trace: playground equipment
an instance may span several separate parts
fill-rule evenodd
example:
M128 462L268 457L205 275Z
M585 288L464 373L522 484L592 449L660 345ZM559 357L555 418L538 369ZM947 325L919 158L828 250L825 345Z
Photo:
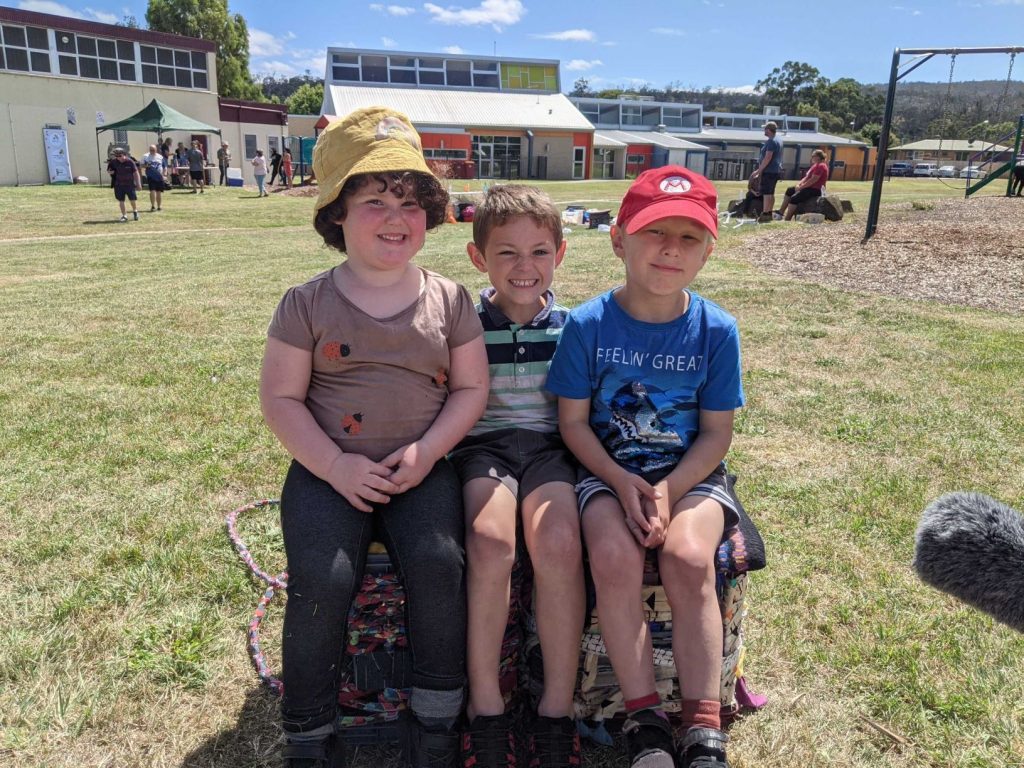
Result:
M946 111L957 56L969 54L1010 54L1009 70L1000 105L1008 90L1015 56L1019 53L1024 53L1024 46L1005 46L1001 47L958 48L932 48L894 49L887 91L875 170L864 238L866 242L876 231L887 154L894 107L897 82L928 61L936 55L951 55L949 80L943 106L943 128L946 124ZM968 195L985 185L980 181L988 182L999 177L1001 172L996 172L974 184L968 185ZM907 66L901 71L901 58L905 55L914 57L907 62ZM1019 151L1021 134L1019 121L1015 151Z

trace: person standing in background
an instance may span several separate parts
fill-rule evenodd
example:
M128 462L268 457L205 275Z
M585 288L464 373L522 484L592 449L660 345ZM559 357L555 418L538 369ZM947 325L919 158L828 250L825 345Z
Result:
M262 150L256 149L256 156L250 161L254 168L254 174L258 189L258 197L263 197L268 196L264 186L264 182L267 171L267 162Z
M164 182L163 169L163 157L157 150L157 145L150 145L149 152L140 160L146 176L151 203L151 212L162 210L162 194Z
M269 181L269 185L273 185L275 179L280 173L280 168L282 160L282 157L275 147L271 151L270 163L271 173Z
M283 151L280 169L281 169L281 179L287 188L291 188L292 184L292 157L289 149L285 148Z
M230 166L231 162L231 153L229 147L229 143L225 141L217 151L216 155L217 157L219 172L219 185L226 185L227 170Z
M187 155L189 171L193 187L193 194L198 186L198 193L204 193L205 177L205 156L201 148L199 140L192 140L192 146Z
M772 221L774 208L775 188L782 172L782 147L780 142L775 138L778 127L774 121L767 121L764 126L764 133L766 140L760 149L758 165L751 178L755 177L759 180L763 203L762 213L757 221Z

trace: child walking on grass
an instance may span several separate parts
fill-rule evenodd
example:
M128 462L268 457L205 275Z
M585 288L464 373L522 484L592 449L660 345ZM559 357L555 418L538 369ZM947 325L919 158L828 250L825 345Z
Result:
M533 768L567 768L580 765L580 744L573 717L573 700L585 603L580 532L574 489L577 469L557 431L557 398L544 390L548 366L569 310L557 305L549 285L565 251L560 214L549 197L533 186L493 186L475 212L469 257L478 270L487 273L492 285L481 292L478 310L485 332L490 371L490 392L486 412L450 457L462 478L467 528L468 646L469 697L462 765L477 768L508 768L516 754L512 717L507 713L499 683L500 652L509 610L510 578L516 555L517 520L521 514L523 536L532 562L536 589L535 612L543 657L544 689L536 717L530 722L528 747Z
M623 727L632 766L639 768L727 768L719 702L723 635L715 584L715 554L725 531L738 524L737 503L728 490L723 460L731 443L734 411L743 405L737 321L721 308L688 288L713 250L717 233L717 197L709 180L680 166L667 166L642 173L628 189L610 234L612 247L625 266L625 284L572 310L551 365L547 387L559 397L559 422L564 441L591 474L577 485L583 533L594 581L602 635L626 704L627 718ZM678 746L656 690L651 639L640 602L646 549L657 549L660 577L672 611L674 654L682 697L682 732Z
M328 127L318 140L312 161L321 186L313 225L325 243L347 254L345 261L285 293L269 326L259 394L267 423L293 457L281 495L281 517L289 580L283 635L283 755L286 768L337 768L345 764L335 728L339 668L346 642L346 617L362 577L368 546L374 538L385 543L407 592L407 633L413 661L412 722L405 763L412 768L455 767L459 750L457 721L462 708L465 670L464 526L460 483L445 456L481 416L487 399L487 363L479 320L465 288L411 263L430 230L444 221L448 197L424 161L419 137L403 114L379 107L361 109Z

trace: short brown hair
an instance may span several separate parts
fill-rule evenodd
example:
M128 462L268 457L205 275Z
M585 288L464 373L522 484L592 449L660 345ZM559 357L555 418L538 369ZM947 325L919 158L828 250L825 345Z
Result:
M767 121L763 127L769 130L773 133L777 133L778 127L777 123L774 121Z
M475 209L473 221L473 241L477 248L484 252L487 239L493 229L506 223L512 218L526 215L540 227L548 229L551 233L556 247L560 247L563 239L561 216L555 204L547 194L533 185L493 185L488 191L483 202Z
M826 159L827 155L826 155L825 151L819 148L812 151L811 156L812 158L816 156L821 158L822 162Z
M313 227L323 237L325 244L346 253L343 229L340 224L347 214L347 198L371 182L379 184L379 192L389 191L396 197L401 198L411 191L420 207L427 212L426 230L434 229L446 220L448 203L448 194L435 176L418 172L400 172L384 174L358 174L347 179L336 199L317 211Z

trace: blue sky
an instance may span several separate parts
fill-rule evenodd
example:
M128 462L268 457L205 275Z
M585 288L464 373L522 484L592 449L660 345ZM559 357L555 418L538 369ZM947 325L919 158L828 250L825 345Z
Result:
M229 0L229 11L245 16L250 32L251 72L259 74L324 76L325 49L331 45L403 51L461 53L561 60L563 90L570 90L577 77L587 77L592 88L621 87L645 83L659 88L675 81L683 86L746 89L788 60L807 61L829 78L852 77L861 82L886 82L894 48L1024 46L1024 0L820 0L816 3L754 2L735 0L588 0L574 3L533 0L461 0L368 2L292 0L284 5L258 0ZM87 0L83 3L23 0L16 7L113 23L130 13L144 24L146 0ZM1005 79L1009 62L1006 55L962 56L957 63L956 80ZM911 75L910 80L946 81L950 59L937 57ZM1024 80L1024 58L1021 54L1013 79Z

